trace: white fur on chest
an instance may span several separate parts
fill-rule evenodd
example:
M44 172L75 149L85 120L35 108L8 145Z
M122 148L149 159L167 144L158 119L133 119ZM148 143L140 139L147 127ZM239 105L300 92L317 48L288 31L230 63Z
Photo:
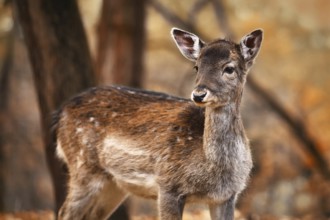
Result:
M232 185L228 188L230 188L236 191L236 193L240 193L243 189L245 189L247 182L249 178L250 172L252 168L252 161L251 154L249 146L246 145L249 143L244 143L242 139L241 138L237 138L234 142L234 149L232 156L232 167L233 165L232 174L231 182L227 183Z
M250 150L247 141L243 141L242 137L238 137L229 144L221 146L221 151L219 151L219 146L209 146L209 149L213 150L213 159L220 158L217 163L213 163L214 168L219 170L214 178L214 184L210 188L208 193L200 199L207 202L211 202L220 203L226 200L234 194L238 194L245 189L247 182L249 178L250 171L252 167L252 162ZM214 154L223 154L219 157ZM215 142L212 144L216 144Z

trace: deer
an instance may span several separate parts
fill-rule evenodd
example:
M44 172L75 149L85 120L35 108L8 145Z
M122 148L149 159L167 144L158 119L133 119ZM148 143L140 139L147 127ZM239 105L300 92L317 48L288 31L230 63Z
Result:
M181 220L186 203L203 203L208 205L212 220L230 220L234 218L235 204L240 193L246 188L253 163L248 140L245 133L240 113L240 105L248 71L252 66L258 54L263 37L263 29L257 29L246 35L238 43L225 39L219 39L206 43L195 34L174 27L170 34L183 56L194 63L196 75L195 86L189 99L158 92L113 85L90 88L70 99L54 114L52 132L55 138L57 155L68 167L68 193L58 213L58 220L77 219L107 219L130 194L157 200L158 214L160 220Z

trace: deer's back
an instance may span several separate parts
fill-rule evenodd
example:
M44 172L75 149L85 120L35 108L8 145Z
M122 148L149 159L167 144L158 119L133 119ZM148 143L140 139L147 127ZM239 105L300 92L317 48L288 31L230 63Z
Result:
M60 156L66 160L71 172L80 172L84 169L109 173L114 176L119 184L139 194L144 191L140 188L134 189L139 185L143 184L147 191L152 191L156 181L166 181L170 182L174 172L188 172L180 169L191 161L201 161L203 156L202 145L204 122L204 110L196 106L188 100L171 96L161 93L149 92L141 90L135 90L122 87L101 87L94 88L75 97L65 104L60 113L57 134ZM158 176L162 175L164 180L159 180ZM155 196L153 195L141 195L145 196Z

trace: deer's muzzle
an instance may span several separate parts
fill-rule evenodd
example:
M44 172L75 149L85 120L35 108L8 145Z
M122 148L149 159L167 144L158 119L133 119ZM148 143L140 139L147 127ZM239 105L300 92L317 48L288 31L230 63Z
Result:
M197 87L192 93L191 97L192 101L193 101L197 104L200 104L204 102L206 100L204 100L208 93L208 90L207 89L203 87L204 88Z

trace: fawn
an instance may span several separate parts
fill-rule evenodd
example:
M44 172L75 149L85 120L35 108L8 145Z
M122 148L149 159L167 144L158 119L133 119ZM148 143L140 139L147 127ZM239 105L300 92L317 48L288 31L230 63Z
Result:
M171 34L181 53L188 59L195 63L196 77L196 86L191 95L191 100L171 96L166 94L117 86L100 87L92 88L71 99L54 115L53 132L56 138L57 154L66 164L69 171L68 194L58 214L58 219L106 219L126 198L130 193L147 198L157 199L160 220L180 220L186 202L202 202L209 205L211 219L233 219L235 203L238 195L246 186L252 166L249 144L245 134L240 115L240 104L247 73L254 61L260 48L263 36L263 30L256 30L244 36L238 44L228 40L220 39L207 44L193 34L173 27Z

